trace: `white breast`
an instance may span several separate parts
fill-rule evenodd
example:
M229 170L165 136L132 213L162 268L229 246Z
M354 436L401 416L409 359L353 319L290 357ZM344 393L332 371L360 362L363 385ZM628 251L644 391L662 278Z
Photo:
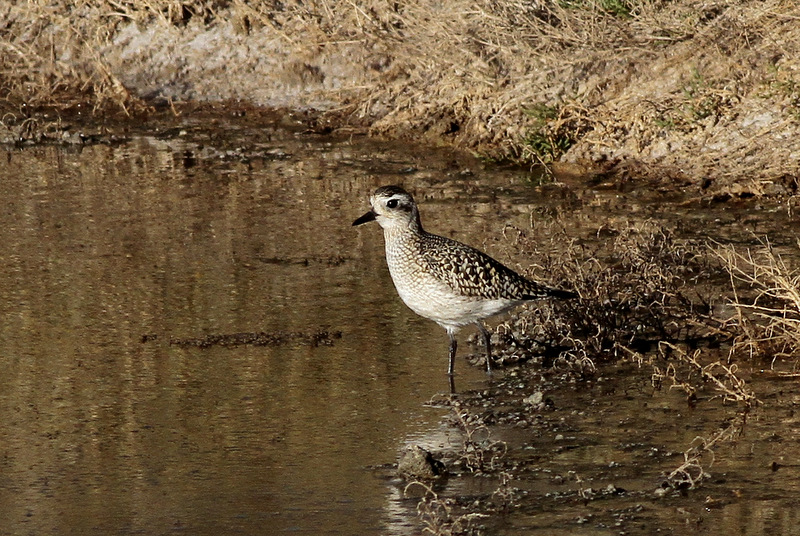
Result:
M417 314L434 321L446 329L454 331L460 327L500 313L520 302L504 299L490 300L460 295L445 283L426 271L421 264L421 259L415 258L414 253L406 248L396 245L386 249L386 257L391 276L399 295L405 304Z

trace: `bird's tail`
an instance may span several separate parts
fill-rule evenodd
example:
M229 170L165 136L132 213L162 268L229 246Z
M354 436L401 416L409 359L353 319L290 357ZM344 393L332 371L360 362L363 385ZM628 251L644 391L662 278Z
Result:
M523 297L524 300L535 300L547 298L570 299L578 297L578 294L574 292L561 289L553 288L542 285L534 285Z
M568 299L577 298L578 294L574 292L561 289L551 288L550 287L548 296L555 298L562 299Z

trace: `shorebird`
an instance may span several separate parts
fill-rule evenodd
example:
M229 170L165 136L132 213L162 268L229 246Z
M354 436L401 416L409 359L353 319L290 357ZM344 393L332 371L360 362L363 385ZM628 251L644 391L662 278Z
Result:
M379 187L370 197L371 210L353 222L354 227L374 220L383 228L387 263L393 281L399 295L405 304L418 315L434 321L446 330L450 340L448 373L452 378L457 347L456 333L463 326L475 324L483 336L486 352L486 370L490 374L492 361L490 335L481 321L506 311L526 301L548 298L566 299L576 297L575 293L547 286L524 277L481 251L454 240L426 232L422 226L418 209L412 195L399 186L392 185Z

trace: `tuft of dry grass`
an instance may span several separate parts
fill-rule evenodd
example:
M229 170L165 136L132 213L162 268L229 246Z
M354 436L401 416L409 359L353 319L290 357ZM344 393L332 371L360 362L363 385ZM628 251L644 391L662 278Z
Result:
M715 462L714 448L726 443L734 442L742 433L746 419L747 412L740 412L737 416L724 426L707 438L697 436L690 446L683 454L683 461L679 466L665 475L664 486L677 490L686 490L695 489L710 477L709 471Z
M668 362L666 368L662 370L653 362L654 371L652 378L654 385L661 385L666 379L671 382L670 389L680 389L685 392L690 400L694 400L699 386L711 385L713 390L726 402L732 401L742 403L744 408L748 409L759 401L757 397L738 373L738 367L734 364L726 364L716 360L705 364L701 363L702 350L696 350L690 354L684 349L670 343L661 341L658 348L660 356ZM678 365L684 365L688 370L682 374L678 369Z
M555 253L539 246L525 231L508 228L506 236L513 232L513 243L527 255L543 260L537 268L553 276L562 287L577 291L579 299L560 302L543 302L497 326L499 349L511 351L515 357L504 359L511 362L538 354L582 372L592 373L597 360L612 360L627 356L629 349L642 352L655 349L660 341L701 340L709 336L709 325L715 323L710 317L710 298L700 295L694 281L708 276L708 267L699 244L677 239L666 229L652 222L599 230L607 239L590 246L569 241L564 232L551 227L546 230L552 241L571 245Z
M437 536L452 536L474 534L474 526L476 521L486 517L487 515L475 512L456 514L456 501L451 498L440 497L428 484L416 481L410 483L405 487L404 494L408 495L410 489L417 487L422 487L424 494L417 504L417 514L423 526L422 532Z
M774 364L777 360L800 357L800 272L787 257L778 253L768 239L759 240L760 245L755 249L738 250L731 245L718 246L712 250L729 275L733 294L732 303L734 313L727 321L728 326L737 333L731 352L732 355L744 355L751 358L768 359ZM797 249L791 252L795 263L800 255L800 240L797 240Z
M455 398L450 398L449 402L452 412L452 419L454 423L462 432L461 444L458 454L461 463L469 472L480 473L494 471L498 467L497 462L506 455L507 447L505 442L491 439L491 432L481 416L471 411Z

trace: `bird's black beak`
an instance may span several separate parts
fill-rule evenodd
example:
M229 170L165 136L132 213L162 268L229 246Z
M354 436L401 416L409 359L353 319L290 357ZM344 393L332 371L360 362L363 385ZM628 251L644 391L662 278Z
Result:
M370 222L376 220L376 214L373 209L369 211L354 221L352 225L355 226Z

